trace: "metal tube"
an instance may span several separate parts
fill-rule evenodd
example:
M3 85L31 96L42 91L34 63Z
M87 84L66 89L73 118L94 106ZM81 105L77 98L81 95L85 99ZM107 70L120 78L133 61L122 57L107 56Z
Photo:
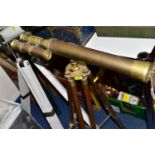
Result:
M52 52L48 50L45 50L41 48L37 47L33 45L31 45L27 43L21 42L17 40L13 40L11 43L11 47L21 52L23 52L28 53L28 54L37 56L42 58L46 60L50 60L52 56Z
M37 44L49 49L54 53L58 55L70 58L75 59L99 66L115 71L119 73L122 73L135 79L139 80L143 82L147 82L148 78L148 75L152 67L152 64L149 62L142 61L138 60L133 60L131 59L118 56L92 49L88 48L82 46L67 42L62 41L55 39L45 39L38 37L34 36L25 33L20 36L20 39L24 41L28 41L32 43L33 44Z

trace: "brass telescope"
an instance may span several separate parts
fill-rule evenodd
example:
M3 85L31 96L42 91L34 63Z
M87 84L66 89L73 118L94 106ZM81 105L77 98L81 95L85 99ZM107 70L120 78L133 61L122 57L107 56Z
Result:
M37 47L33 45L27 43L21 42L17 40L13 40L11 43L11 47L21 52L24 52L30 54L28 55L32 55L40 57L45 60L50 60L52 56L52 55L51 51L42 49L42 48Z
M25 41L27 41L32 44L39 45L47 49L52 51L54 54L66 57L77 60L83 61L89 64L91 64L103 67L107 69L121 73L133 78L139 80L143 82L147 82L148 80L149 74L152 72L153 64L149 62L131 59L110 54L108 53L88 48L72 43L62 41L55 39L46 39L31 35L32 34L26 33L24 33L20 35L20 40Z

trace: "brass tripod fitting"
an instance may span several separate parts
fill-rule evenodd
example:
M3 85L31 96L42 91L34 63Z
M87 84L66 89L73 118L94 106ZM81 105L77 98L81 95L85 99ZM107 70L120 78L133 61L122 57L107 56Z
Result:
M90 75L91 72L90 71L84 63L75 61L74 60L70 60L72 61L66 66L65 71L65 77L68 79L73 78L71 79L78 80L82 80L86 78Z
M92 130L96 128L95 120L93 112L93 106L91 101L89 89L88 84L88 77L91 73L90 71L84 63L71 60L69 64L66 67L65 72L65 76L71 89L72 89L72 92L69 93L71 99L73 97L74 102L72 103L79 108L75 108L80 110L77 110L77 115L79 120L80 125L82 124L83 127L83 123L82 119L83 119L81 115L81 111L79 107L81 106L79 101L78 98L77 94L76 81L79 80L82 82L82 86L84 94L85 102L86 100L86 105L88 112L89 117ZM75 95L75 91L76 89L76 93ZM71 112L71 116L73 115ZM72 116L71 119L72 121ZM70 104L71 106L71 103Z

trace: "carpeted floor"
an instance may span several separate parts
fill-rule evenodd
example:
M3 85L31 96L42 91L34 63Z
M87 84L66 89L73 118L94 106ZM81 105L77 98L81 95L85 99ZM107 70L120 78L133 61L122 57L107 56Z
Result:
M54 104L53 103L56 112L58 115L60 120L64 127L64 128L68 128L69 122L69 111L67 103L65 100L58 96L54 96L50 95L50 99ZM126 114L117 113L119 117L125 126L126 128L131 129L144 129L146 128L146 124L145 121L142 120L130 115ZM42 114L37 104L33 102L31 105L32 107L32 113L34 117L40 124L43 128L50 128L48 124ZM98 124L107 116L106 112L104 110L100 110L100 111L95 112L95 117L97 125ZM110 118L102 127L104 129L118 129L118 128L114 121Z

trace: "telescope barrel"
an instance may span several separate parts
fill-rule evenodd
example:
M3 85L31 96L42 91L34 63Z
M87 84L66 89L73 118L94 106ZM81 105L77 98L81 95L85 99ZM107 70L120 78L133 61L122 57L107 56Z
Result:
M136 60L118 56L92 49L88 48L68 42L61 41L56 39L45 39L26 33L24 33L20 35L20 40L24 41L28 41L30 43L43 46L43 47L48 49L52 51L54 54L66 57L77 60L83 61L89 64L91 64L106 68L107 69L121 73L126 75L132 78L139 80L143 82L147 82L149 73L152 68L152 63L144 61Z
M51 51L43 49L39 47L37 47L33 45L23 42L21 42L17 40L13 40L11 43L11 47L21 52L24 52L29 54L30 55L38 56L39 57L45 60L50 60L52 56L52 55Z

